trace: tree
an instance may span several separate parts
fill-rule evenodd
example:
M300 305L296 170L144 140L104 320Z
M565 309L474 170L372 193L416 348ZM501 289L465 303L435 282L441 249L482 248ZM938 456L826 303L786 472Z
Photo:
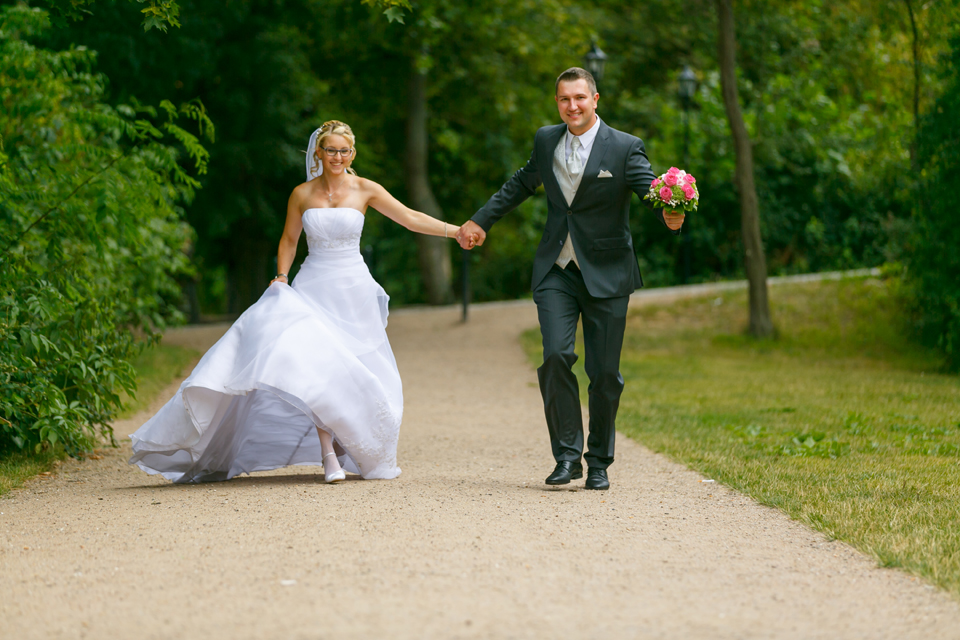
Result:
M767 275L766 260L761 236L758 200L754 179L753 150L740 107L737 87L735 54L736 44L732 0L716 0L718 19L718 53L723 99L736 152L736 164L735 181L739 192L741 212L741 229L744 253L744 260L749 289L749 333L755 337L766 338L775 335L769 309L766 279Z
M921 168L916 185L911 194L916 204L914 217L916 231L906 257L907 270L905 279L916 316L918 333L923 341L941 349L947 357L947 365L954 371L960 369L960 253L956 250L960 242L960 228L957 224L955 206L952 196L960 187L960 134L957 127L960 115L960 30L954 25L950 52L945 55L941 73L948 83L930 111L920 119L918 161Z
M552 0L546 2L490 0L475 7L448 0L423 0L413 3L412 22L402 29L401 49L411 60L408 90L407 131L423 138L408 137L407 192L413 204L433 215L435 200L432 189L428 199L424 188L433 182L451 210L460 211L460 223L499 186L496 182L517 169L526 160L535 127L550 122L552 82L559 70L557 60L565 59L568 66L581 62L578 53L568 48L579 44L585 52L590 35L575 27L580 12L571 2ZM450 289L450 246L438 239L418 237L421 269L429 300L438 301L451 296L437 294ZM431 181L424 163L421 171L412 172L428 137L438 142L441 174ZM524 258L511 257L512 266L498 259L482 265L491 271L499 269L502 277L524 267L532 253L528 246L519 248ZM496 245L514 250L509 244L513 230L524 225L523 214L511 223L498 228ZM479 179L490 168L498 173L490 182ZM465 198L472 190L477 193L475 202ZM525 285L528 277L525 272L517 280ZM565 53L557 43L568 45ZM528 100L517 103L521 94Z
M420 0L390 18L359 0L232 0L227 13L215 3L178 0L180 28L143 33L143 5L127 0L99 0L90 5L94 17L54 31L49 47L60 50L76 43L100 52L98 67L108 77L106 102L125 103L133 96L153 105L167 97L178 103L200 96L219 128L205 187L185 210L198 235L194 248L199 303L207 313L240 312L259 295L270 276L286 196L303 175L300 168L307 135L327 118L349 121L359 137L355 168L413 206L441 213L452 223L463 222L527 159L534 130L558 121L550 92L558 71L580 63L593 38L612 54L601 88L600 116L610 125L643 138L655 167L680 166L682 133L674 83L681 65L691 63L703 80L691 122L690 164L702 190L701 210L689 219L683 234L691 240L694 280L744 276L741 203L735 178L737 163L719 73L715 0L688 0L683 10L694 19L678 24L660 19L673 5L667 0L632 3L604 0L586 5L568 0ZM754 177L767 270L770 274L871 266L899 258L910 217L901 175L909 164L913 91L912 36L904 0L850 0L841 4L785 0L772 13L766 0L740 0L736 7L738 99L754 156ZM471 287L477 300L526 296L532 253L544 225L545 199L537 194L501 223L491 240L471 255ZM422 271L419 238L374 214L366 219L363 242L373 273L398 305L430 301L429 284ZM661 225L635 202L630 224L646 283L656 286L679 282L678 243L663 238ZM934 72L943 37L936 27L953 19L945 3L913 3L920 45L920 112L928 108L943 83ZM423 179L413 180L410 130L413 68L423 72ZM430 189L436 209L415 194Z
M411 207L439 219L445 219L430 185L428 170L428 135L427 124L426 71L419 68L414 57L408 80L406 164L405 178ZM452 271L449 242L442 238L418 234L416 237L419 249L420 267L428 302L437 305L449 302L452 297L451 283Z
M912 101L914 125L914 140L910 145L911 168L915 170L919 168L916 156L916 132L919 126L920 109L921 75L921 66L919 50L919 39L916 18L911 0L904 0L907 10L910 23L912 39L913 75L913 97Z
M309 13L302 2L288 2L279 7L274 2L243 0L233 3L229 13L210 3L194 0L179 0L183 15L181 27L174 33L140 32L140 18L133 3L101 1L95 19L76 23L50 34L50 45L62 49L75 42L99 52L99 68L109 79L109 100L127 103L132 97L151 103L167 98L182 102L199 96L218 128L217 142L209 146L212 161L202 189L186 209L188 222L196 230L195 261L198 268L198 299L208 312L239 314L261 295L274 272L273 259L284 221L284 204L293 186L304 180L303 153L308 135L325 119L317 108L331 105L328 91L313 72L313 64L307 53L314 39L295 23Z
M423 175L444 217L456 224L466 219L528 158L535 129L558 119L552 97L553 82L562 67L578 64L589 45L590 33L581 27L588 21L576 4L567 0L487 0L479 5L448 0L416 1L404 25L373 19L355 1L317 2L306 31L321 32L325 24L356 25L356 29L337 30L318 40L311 63L321 82L332 87L335 99L322 106L324 112L351 123L358 136L359 153L354 165L361 174L376 180L402 200L431 211L415 194L408 168L412 165L410 127L424 116L428 170ZM494 238L483 247L483 254L470 255L475 264L471 271L475 295L485 299L522 296L528 291L529 272L545 209L537 197L499 224ZM398 303L427 301L427 280L422 271L420 245L405 231L375 215L367 218L363 240L374 251L373 273ZM418 95L421 80L426 109L415 109L408 98ZM453 244L440 245L444 262ZM415 70L425 77L411 77Z
M129 359L158 335L168 321L177 320L180 293L176 278L191 270L181 248L192 239L179 206L190 199L200 182L181 165L191 159L197 175L205 172L208 155L197 136L177 123L184 117L197 123L201 135L212 141L213 128L200 103L161 103L159 110L132 103L110 106L102 102L105 78L93 72L94 53L77 47L64 51L45 50L32 44L49 26L48 14L19 5L0 8L0 245L0 449L17 448L38 451L47 446L62 445L71 455L92 447L100 436L113 438L109 424L120 406L119 390L134 391L135 381Z

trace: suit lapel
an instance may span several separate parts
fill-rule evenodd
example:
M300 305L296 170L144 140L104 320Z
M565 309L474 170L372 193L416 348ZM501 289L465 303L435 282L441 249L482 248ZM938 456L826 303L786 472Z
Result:
M554 154L557 146L565 134L567 127L563 124L556 127L543 136L543 145L538 154L539 157L541 180L549 198L566 206L566 202L553 169L554 161Z
M609 146L609 127L601 120L599 129L595 140L587 163L583 171L583 175L573 201L571 204L571 209L578 203L587 184L597 179L599 168Z

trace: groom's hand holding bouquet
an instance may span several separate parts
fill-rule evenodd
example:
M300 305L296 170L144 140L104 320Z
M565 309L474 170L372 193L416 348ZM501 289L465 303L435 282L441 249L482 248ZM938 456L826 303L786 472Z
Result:
M667 172L652 181L648 193L644 198L652 203L656 207L663 207L663 218L669 229L676 230L682 226L685 216L685 212L697 210L699 194L694 176L675 167L671 167Z

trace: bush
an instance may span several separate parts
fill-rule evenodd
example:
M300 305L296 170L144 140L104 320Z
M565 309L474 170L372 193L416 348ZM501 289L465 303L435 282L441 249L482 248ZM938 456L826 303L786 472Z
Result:
M112 107L102 103L105 79L92 71L97 54L79 47L59 52L38 49L29 42L50 26L47 13L21 5L0 8L0 212L0 448L39 451L58 444L74 455L93 446L99 437L113 438L109 423L121 404L118 390L134 391L134 372L128 361L167 323L178 318L179 290L175 278L191 268L183 250L192 237L178 204L189 200L198 184L177 162L185 149L198 171L203 173L207 154L195 136L174 123L180 115L194 119L209 136L213 130L200 104L160 104L161 123L154 126L157 110L136 105Z

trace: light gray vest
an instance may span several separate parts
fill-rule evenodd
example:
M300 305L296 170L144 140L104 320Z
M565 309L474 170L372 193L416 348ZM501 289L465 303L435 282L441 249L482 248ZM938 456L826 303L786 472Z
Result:
M589 156L586 161L582 162L582 168L578 175L572 177L567 168L565 155L566 139L565 132L555 150L553 166L554 173L568 206L571 206L583 176ZM563 246L555 263L562 268L566 268L571 260L579 267L579 263L577 259L569 230Z
M553 165L553 170L563 194L569 207L572 203L583 176L588 159L582 163L582 168L579 175L573 177L567 170L565 154L566 133L565 132L555 150Z

